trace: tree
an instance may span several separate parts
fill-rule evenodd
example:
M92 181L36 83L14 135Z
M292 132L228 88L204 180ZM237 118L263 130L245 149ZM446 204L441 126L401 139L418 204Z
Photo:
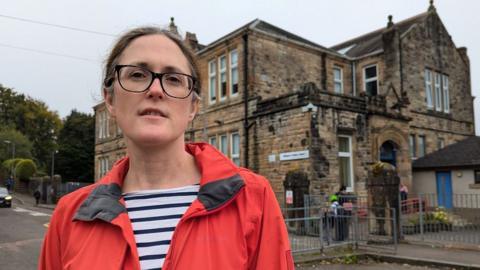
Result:
M36 173L36 166L32 159L21 159L17 164L15 168L16 176L18 179L23 180L27 180Z
M15 143L15 157L26 158L32 158L32 144L26 136L20 132L12 128L8 127L4 127L0 125L0 162L4 161L4 160L12 158L12 148ZM5 141L9 141L11 143L5 143Z
M13 89L4 87L0 83L0 126L16 129L27 137L32 143L33 148L31 149L33 158L37 163L42 171L49 171L50 167L51 154L57 148L55 140L61 127L61 121L57 113L49 110L47 105L40 101L24 95L16 93Z
M65 118L62 129L60 130L58 140L59 151L56 157L55 166L57 174L58 172L62 177L62 181L67 181L94 182L94 143L95 123L93 115L77 112L76 110L72 110L70 114Z

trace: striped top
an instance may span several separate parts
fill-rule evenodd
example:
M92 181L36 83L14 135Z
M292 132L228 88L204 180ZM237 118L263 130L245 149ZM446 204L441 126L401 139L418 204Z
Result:
M178 222L196 197L197 197L200 185L196 184L177 188L165 189L146 190L123 194L127 209L128 214L131 222L135 238L140 261L141 270L150 269L161 269L170 245L171 239Z

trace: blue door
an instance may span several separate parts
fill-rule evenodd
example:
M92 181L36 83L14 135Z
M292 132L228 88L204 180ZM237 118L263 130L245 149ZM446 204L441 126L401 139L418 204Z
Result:
M438 195L438 206L441 206L447 209L451 209L453 207L452 200L452 193L451 172L449 171L447 172L437 172L436 175L437 197Z

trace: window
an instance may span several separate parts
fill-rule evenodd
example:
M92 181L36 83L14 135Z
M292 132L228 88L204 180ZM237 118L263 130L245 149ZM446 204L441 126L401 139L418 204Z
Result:
M425 80L426 94L426 98L427 106L429 109L433 109L433 101L432 96L433 98L432 79L432 73L429 69L425 69Z
M444 106L444 112L449 113L450 106L449 101L449 83L448 76L446 75L442 75L442 81Z
M377 66L375 65L364 68L364 84L365 91L368 96L374 96L378 94L378 85Z
M108 171L108 157L100 157L99 160L99 178L103 177Z
M335 93L343 94L343 71L342 69L338 67L334 67L333 72L334 70L334 89Z
M228 155L227 142L227 135L220 135L220 146L219 144L220 149L219 149L224 155Z
M409 141L410 157L413 159L417 158L416 157L416 140L415 135L411 134L410 136L409 134Z
M109 120L108 118L108 114L106 110L102 111L100 111L98 115L98 127L99 132L98 137L99 139L103 139L108 137L108 133L109 129L108 124Z
M437 73L435 73L435 106L437 111L442 111L442 99L441 82L441 75Z
M215 147L216 148L218 148L217 143L217 141L216 136L213 136L209 138L209 144Z
M351 136L338 136L338 144L339 148L338 152L339 168L339 173L341 184L347 187L348 192L353 192L353 170L352 159L351 140Z
M437 146L437 150L439 150L443 148L444 148L445 144L444 140L443 138L439 138L438 141Z
M420 135L419 137L418 146L419 154L418 152L419 156L419 157L423 157L426 153L426 144L425 137L424 135Z
M215 60L213 60L209 62L209 101L210 103L214 103L216 100L216 64Z
M476 184L480 184L480 170L475 170L474 173L474 183Z
M238 133L232 133L230 142L231 144L231 151L230 149L231 154L231 158L234 163L239 166L240 166L240 137Z
M219 84L220 96L220 100L225 100L227 96L227 78L226 67L227 65L226 56L224 55L219 58L219 69L220 79Z
M230 52L230 95L235 97L238 93L238 55L236 50L234 50Z

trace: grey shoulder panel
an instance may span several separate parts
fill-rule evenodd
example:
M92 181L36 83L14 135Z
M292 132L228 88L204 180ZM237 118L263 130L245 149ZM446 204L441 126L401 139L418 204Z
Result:
M243 179L239 174L235 174L234 176L224 179L219 180L212 182L206 184L201 187L198 194L198 199L205 207L207 211L211 211L221 206L227 202L236 195L245 184Z
M115 218L121 213L126 211L125 207L119 202L121 195L121 189L119 185L114 183L107 185L100 185L93 190L88 197L82 204L79 208L73 219L73 220L90 221L98 219L108 222L110 222Z

